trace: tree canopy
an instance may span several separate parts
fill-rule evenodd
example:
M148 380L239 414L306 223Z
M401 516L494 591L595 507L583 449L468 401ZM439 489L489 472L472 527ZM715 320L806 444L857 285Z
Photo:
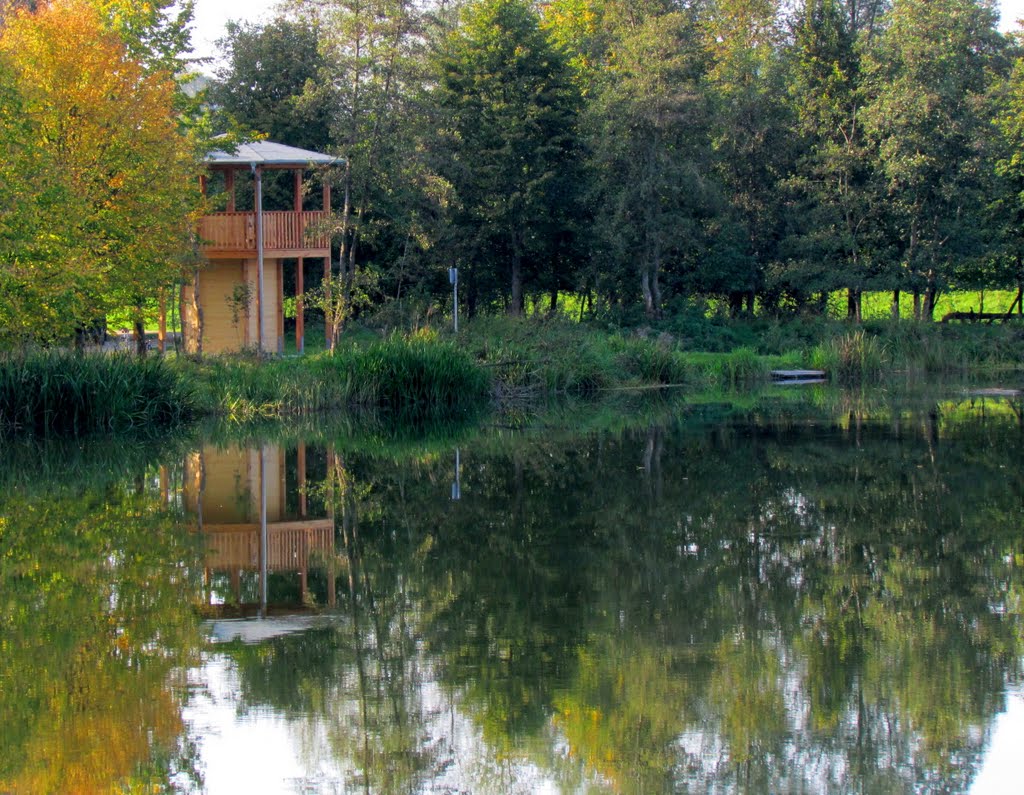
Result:
M2 164L6 211L0 217L0 332L8 343L65 339L75 329L91 325L113 308L136 307L179 278L191 252L191 233L198 208L196 144L177 115L178 88L172 73L133 56L124 36L107 24L99 9L83 0L69 0L14 14L0 32L0 68L9 76L0 95L0 148L8 155Z

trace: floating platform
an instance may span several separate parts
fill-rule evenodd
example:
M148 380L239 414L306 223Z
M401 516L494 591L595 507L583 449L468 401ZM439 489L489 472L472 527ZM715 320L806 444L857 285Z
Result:
M795 370L772 370L770 374L773 380L783 382L791 383L795 382L804 383L820 383L826 380L826 371L822 370L793 369Z

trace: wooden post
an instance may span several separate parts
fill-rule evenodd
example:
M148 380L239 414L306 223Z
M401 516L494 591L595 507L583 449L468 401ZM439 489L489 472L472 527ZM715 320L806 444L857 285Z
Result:
M236 212L235 173L234 169L228 169L226 173L226 181L227 203L226 212Z
M205 198L207 195L207 176L204 174L199 177L199 184L201 195Z
M166 291L161 288L159 296L159 315L158 338L158 348L161 355L166 353L167 310Z
M333 445L329 445L327 449L327 470L328 474L327 487L327 517L334 521L334 504L335 500L334 483L334 474L338 463L335 449ZM336 604L336 556L334 546L335 528L332 532L332 540L331 549L327 558L327 605L333 608Z
M303 299L304 291L304 258L299 257L297 262L296 279L296 352L300 355L304 355L304 303Z
M323 209L325 213L329 213L331 208L331 190L329 182L325 179L323 185Z
M331 292L330 285L331 271L330 256L324 259L324 277L325 337L325 343L328 350L333 350L332 317L329 308L331 300Z
M293 181L294 193L293 208L296 213L301 213L303 208L303 199L302 192L303 188L302 169L296 169L293 173Z
M298 445L297 456L298 456L297 465L297 477L299 489L299 509L301 518L306 518L308 509L306 479L307 475L306 444L301 441Z
M262 169L258 166L252 166L255 178L255 202L256 224L257 252L257 346L260 357L266 352L264 336L264 309L265 305L264 284L264 241L262 199Z

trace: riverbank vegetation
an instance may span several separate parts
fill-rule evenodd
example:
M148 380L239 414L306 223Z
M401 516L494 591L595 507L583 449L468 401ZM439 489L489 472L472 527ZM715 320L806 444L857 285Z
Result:
M819 368L834 383L847 384L897 379L939 377L1003 379L1018 387L1024 367L1024 329L1017 325L985 326L906 325L891 323L798 323L756 327L731 321L706 335L744 343L723 351L694 350L685 338L657 328L614 330L552 318L531 320L491 317L471 322L457 334L425 330L381 338L365 329L342 342L335 351L297 357L267 359L252 355L204 358L48 353L0 359L0 426L4 431L62 435L174 427L203 416L245 423L333 411L382 411L414 420L457 416L491 408L532 412L555 398L573 397L591 399L608 392L677 387L691 394L706 390L742 390L766 384L773 369Z

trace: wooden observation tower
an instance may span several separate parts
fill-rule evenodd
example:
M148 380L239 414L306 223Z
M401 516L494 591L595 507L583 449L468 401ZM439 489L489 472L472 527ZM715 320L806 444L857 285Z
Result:
M181 313L186 352L194 353L221 353L248 349L266 353L282 353L284 341L284 270L286 261L295 261L296 347L299 353L304 351L303 274L306 259L322 259L325 276L330 271L330 241L324 225L330 214L330 185L322 179L322 198L317 209L304 209L307 198L303 181L305 172L342 162L332 156L268 141L238 145L236 152L212 151L206 158L208 172L202 179L202 190L219 209L202 218L199 226L200 250L209 263L182 292ZM272 171L276 203L281 206L282 183L290 183L289 209L265 209L264 181ZM290 172L291 180L282 180L278 172Z

